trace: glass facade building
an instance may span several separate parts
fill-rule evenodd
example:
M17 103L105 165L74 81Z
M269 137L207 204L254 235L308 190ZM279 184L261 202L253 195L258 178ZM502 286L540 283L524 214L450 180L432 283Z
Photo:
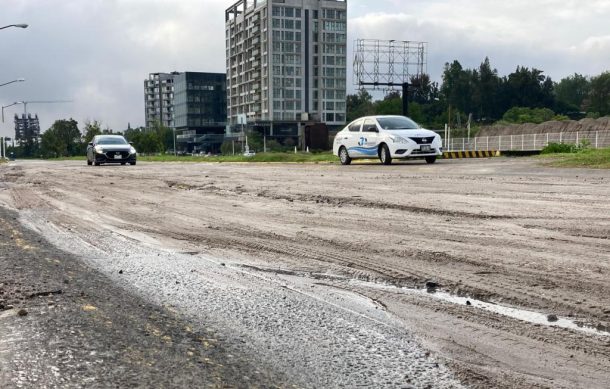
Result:
M146 128L153 129L156 122L174 130L176 135L177 150L190 153L195 152L218 152L222 143L226 127L227 110L226 99L226 75L222 73L190 72L174 72L170 73L151 73L148 79L144 81L146 118Z
M222 73L183 72L174 77L174 126L176 134L178 149L190 152L218 152L224 136L226 125L226 75Z

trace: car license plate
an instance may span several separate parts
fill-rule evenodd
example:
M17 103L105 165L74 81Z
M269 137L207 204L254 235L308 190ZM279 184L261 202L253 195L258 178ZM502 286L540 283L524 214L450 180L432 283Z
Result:
M421 151L424 152L429 152L430 150L430 145L422 145L420 148Z
M115 154L114 157L114 159L122 159L122 158L121 154Z

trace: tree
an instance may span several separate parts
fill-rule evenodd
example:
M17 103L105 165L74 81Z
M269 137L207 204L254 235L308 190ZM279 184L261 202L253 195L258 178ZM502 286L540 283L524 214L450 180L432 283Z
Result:
M133 143L134 148L140 153L154 153L161 152L168 149L173 149L173 142L171 147L166 147L160 140L157 132L140 127L135 129L129 129L125 131L124 135L127 140Z
M537 108L552 108L554 105L553 84L551 78L543 76L543 71L535 68L530 69L518 66L515 72L511 73L506 80L507 90L503 91L507 94L509 104L507 108L515 106Z
M600 114L601 116L610 115L610 72L605 72L591 79L588 110L590 112L595 112Z
M377 101L373 104L373 110L374 114L381 115L402 115L402 98L400 92L396 91L390 91L384 98L383 100Z
M473 90L472 86L473 72L472 70L464 70L459 62L456 59L452 64L446 63L443 75L443 83L441 87L441 92L445 98L448 104L459 111L468 112L472 112L472 96Z
M168 127L157 121L153 125L152 129L156 134L159 141L162 145L159 150L160 151L169 149L173 149L174 145L174 133L172 129Z
M411 101L423 104L429 103L439 98L439 94L438 83L434 82L431 82L429 74L423 74L415 76L411 76L409 82L411 84L410 93L409 97Z
M501 81L498 75L497 69L492 69L488 56L484 61L479 65L478 78L476 81L475 106L474 114L480 119L496 119L500 117L502 111L498 110L498 94L500 90L500 85Z
M232 155L234 151L235 146L233 142L234 141L224 141L221 145L221 154L224 155Z
M554 89L557 102L563 103L566 106L573 110L578 110L582 109L583 103L590 93L591 88L591 84L588 78L575 72L575 75L564 78L558 83L555 84Z
M41 153L46 157L58 157L79 155L84 153L83 146L81 142L81 137L82 135L78 128L78 123L73 119L67 120L58 120L46 131L42 134L41 147Z
M90 121L89 120L85 122L84 130L83 128L84 134L83 138L84 144L87 144L91 142L93 138L97 135L101 135L102 133L101 126L101 122L97 121L98 120Z
M360 117L374 114L373 97L364 89L360 89L357 94L347 96L347 103L346 107L347 111L347 122L350 122Z
M518 123L516 124L530 123L539 124L548 121L553 120L558 118L552 110L547 108L513 107L506 112L503 116L503 120L510 123Z

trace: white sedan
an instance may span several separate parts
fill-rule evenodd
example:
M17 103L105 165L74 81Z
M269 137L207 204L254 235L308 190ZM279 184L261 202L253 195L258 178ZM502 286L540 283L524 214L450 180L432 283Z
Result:
M336 135L333 146L333 153L339 157L342 164L347 165L351 163L352 159L378 157L383 164L389 165L395 159L424 158L427 163L435 163L437 156L442 156L442 144L441 137L435 132L421 128L417 123L404 116L370 116L357 119L348 125Z

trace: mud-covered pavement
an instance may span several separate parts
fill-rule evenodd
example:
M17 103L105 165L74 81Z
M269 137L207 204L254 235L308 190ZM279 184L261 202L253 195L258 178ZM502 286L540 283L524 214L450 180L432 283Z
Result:
M209 385L303 387L559 387L607 388L610 381L610 171L550 169L528 159L448 160L431 166L415 162L387 167L375 164L337 165L223 164L145 164L132 167L113 166L87 167L84 162L18 162L0 166L0 200L10 227L35 236L36 250L55 250L54 254L32 254L32 267L54 258L82 270L76 272L107 286L94 288L95 303L77 299L80 288L73 289L72 309L56 310L43 301L68 298L66 293L24 300L0 314L0 325L10 331L0 333L0 358L3 382L19 383L29 374L49 378L48 386L60 386L51 372L78 377L73 364L53 361L58 339L66 345L82 342L79 331L51 334L54 329L99 312L83 309L107 298L121 306L121 298L133 303L132 312L142 319L110 341L95 341L91 349L104 363L88 365L86 375L102 385L107 382L105 363L144 377L160 370L172 380L172 369L152 369L112 350L117 341L137 346L143 338L158 340L147 357L163 366L179 365L181 371ZM137 331L161 319L170 321L172 342ZM33 331L40 336L37 346L47 350L39 359L27 359ZM205 370L176 358L208 358L214 361ZM10 241L0 251L2 262L15 263ZM202 339L219 339L212 359ZM0 284L10 288L10 279L1 269ZM59 273L48 277L66 291ZM88 386L89 381L73 379L73 386ZM45 326L52 310L56 326ZM29 310L27 317L15 314L22 306ZM13 268L16 275L30 266Z

